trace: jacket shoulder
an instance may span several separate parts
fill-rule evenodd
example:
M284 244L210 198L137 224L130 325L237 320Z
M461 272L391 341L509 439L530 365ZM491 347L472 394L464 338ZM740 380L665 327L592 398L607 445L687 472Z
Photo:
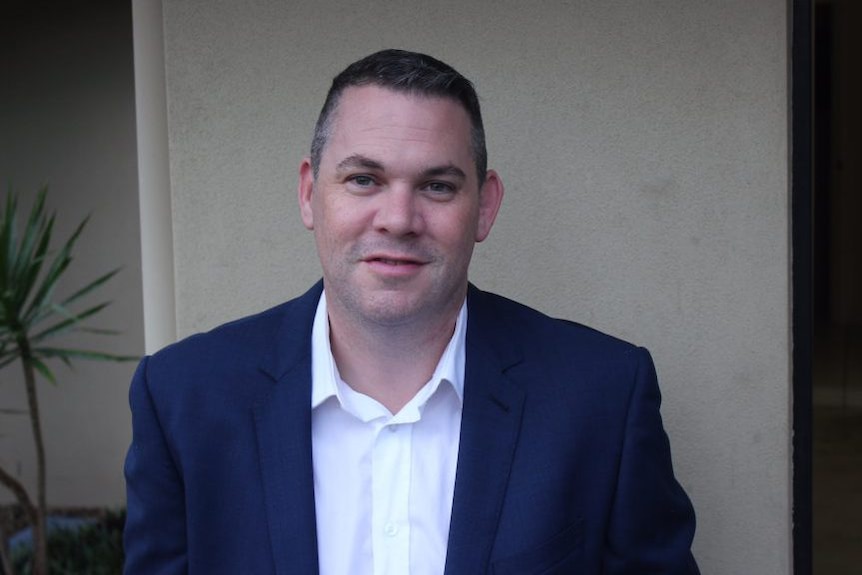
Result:
M310 342L310 331L321 290L319 283L302 296L257 313L225 323L208 331L191 335L158 351L149 358L149 370L168 370L175 376L193 370L204 372L256 368L270 356L283 352L283 346L306 340Z
M470 319L485 324L493 325L492 329L505 333L516 340L520 346L526 349L543 350L547 351L558 348L570 353L580 350L592 353L598 351L614 355L620 354L629 355L639 349L636 345L596 329L568 319L556 318L523 304L494 293L481 291L474 288L471 292L472 300L475 304L470 310Z

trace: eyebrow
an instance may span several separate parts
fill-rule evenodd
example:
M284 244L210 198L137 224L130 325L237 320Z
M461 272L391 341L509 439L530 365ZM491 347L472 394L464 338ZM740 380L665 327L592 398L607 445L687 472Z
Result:
M360 154L353 154L340 161L336 166L338 172L358 168L379 171L385 171L385 166L380 162ZM442 176L448 176L457 178L462 180L466 180L466 175L464 171L458 167L452 164L448 164L429 168L420 173L422 178L430 178Z
M424 178L432 177L445 176L455 177L465 181L466 175L464 171L454 165L449 164L444 166L434 167L425 170L422 174Z
M384 169L383 164L377 161L360 154L354 154L342 160L337 164L336 169L337 171L341 171L358 167L367 169L383 171Z

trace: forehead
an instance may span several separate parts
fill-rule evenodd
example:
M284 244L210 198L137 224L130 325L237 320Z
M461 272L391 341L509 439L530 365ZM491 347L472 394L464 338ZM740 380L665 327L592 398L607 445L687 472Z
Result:
M323 152L325 164L327 155L334 156L357 153L368 154L378 153L388 155L423 155L434 156L433 160L460 164L472 162L471 152L471 133L469 116L460 103L450 98L400 92L377 86L370 85L344 89L334 113L327 145Z

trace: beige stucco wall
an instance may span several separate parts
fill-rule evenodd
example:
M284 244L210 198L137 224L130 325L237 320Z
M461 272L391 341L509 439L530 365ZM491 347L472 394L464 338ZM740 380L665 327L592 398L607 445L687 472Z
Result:
M663 410L679 478L693 499L700 520L694 549L705 574L790 573L790 410L787 3L782 0L691 2L685 0L541 2L479 1L284 2L276 0L163 0L163 12L174 262L177 330L182 336L302 293L320 275L311 237L300 224L294 193L296 166L307 149L313 123L331 77L355 58L385 46L425 51L448 61L474 80L483 99L491 163L507 183L507 196L494 233L475 253L473 282L553 314L586 323L648 347L655 356L665 398Z

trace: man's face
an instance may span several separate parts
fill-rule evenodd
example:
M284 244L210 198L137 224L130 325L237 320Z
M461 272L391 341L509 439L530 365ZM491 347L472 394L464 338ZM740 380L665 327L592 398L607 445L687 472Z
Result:
M322 154L316 182L308 158L300 165L299 199L303 223L314 232L322 267L328 304L354 321L390 325L439 320L456 312L466 293L468 267L475 242L483 241L490 231L503 195L502 183L494 172L490 170L480 191L471 148L470 119L460 104L450 99L405 94L375 86L349 87L342 93L328 140Z

